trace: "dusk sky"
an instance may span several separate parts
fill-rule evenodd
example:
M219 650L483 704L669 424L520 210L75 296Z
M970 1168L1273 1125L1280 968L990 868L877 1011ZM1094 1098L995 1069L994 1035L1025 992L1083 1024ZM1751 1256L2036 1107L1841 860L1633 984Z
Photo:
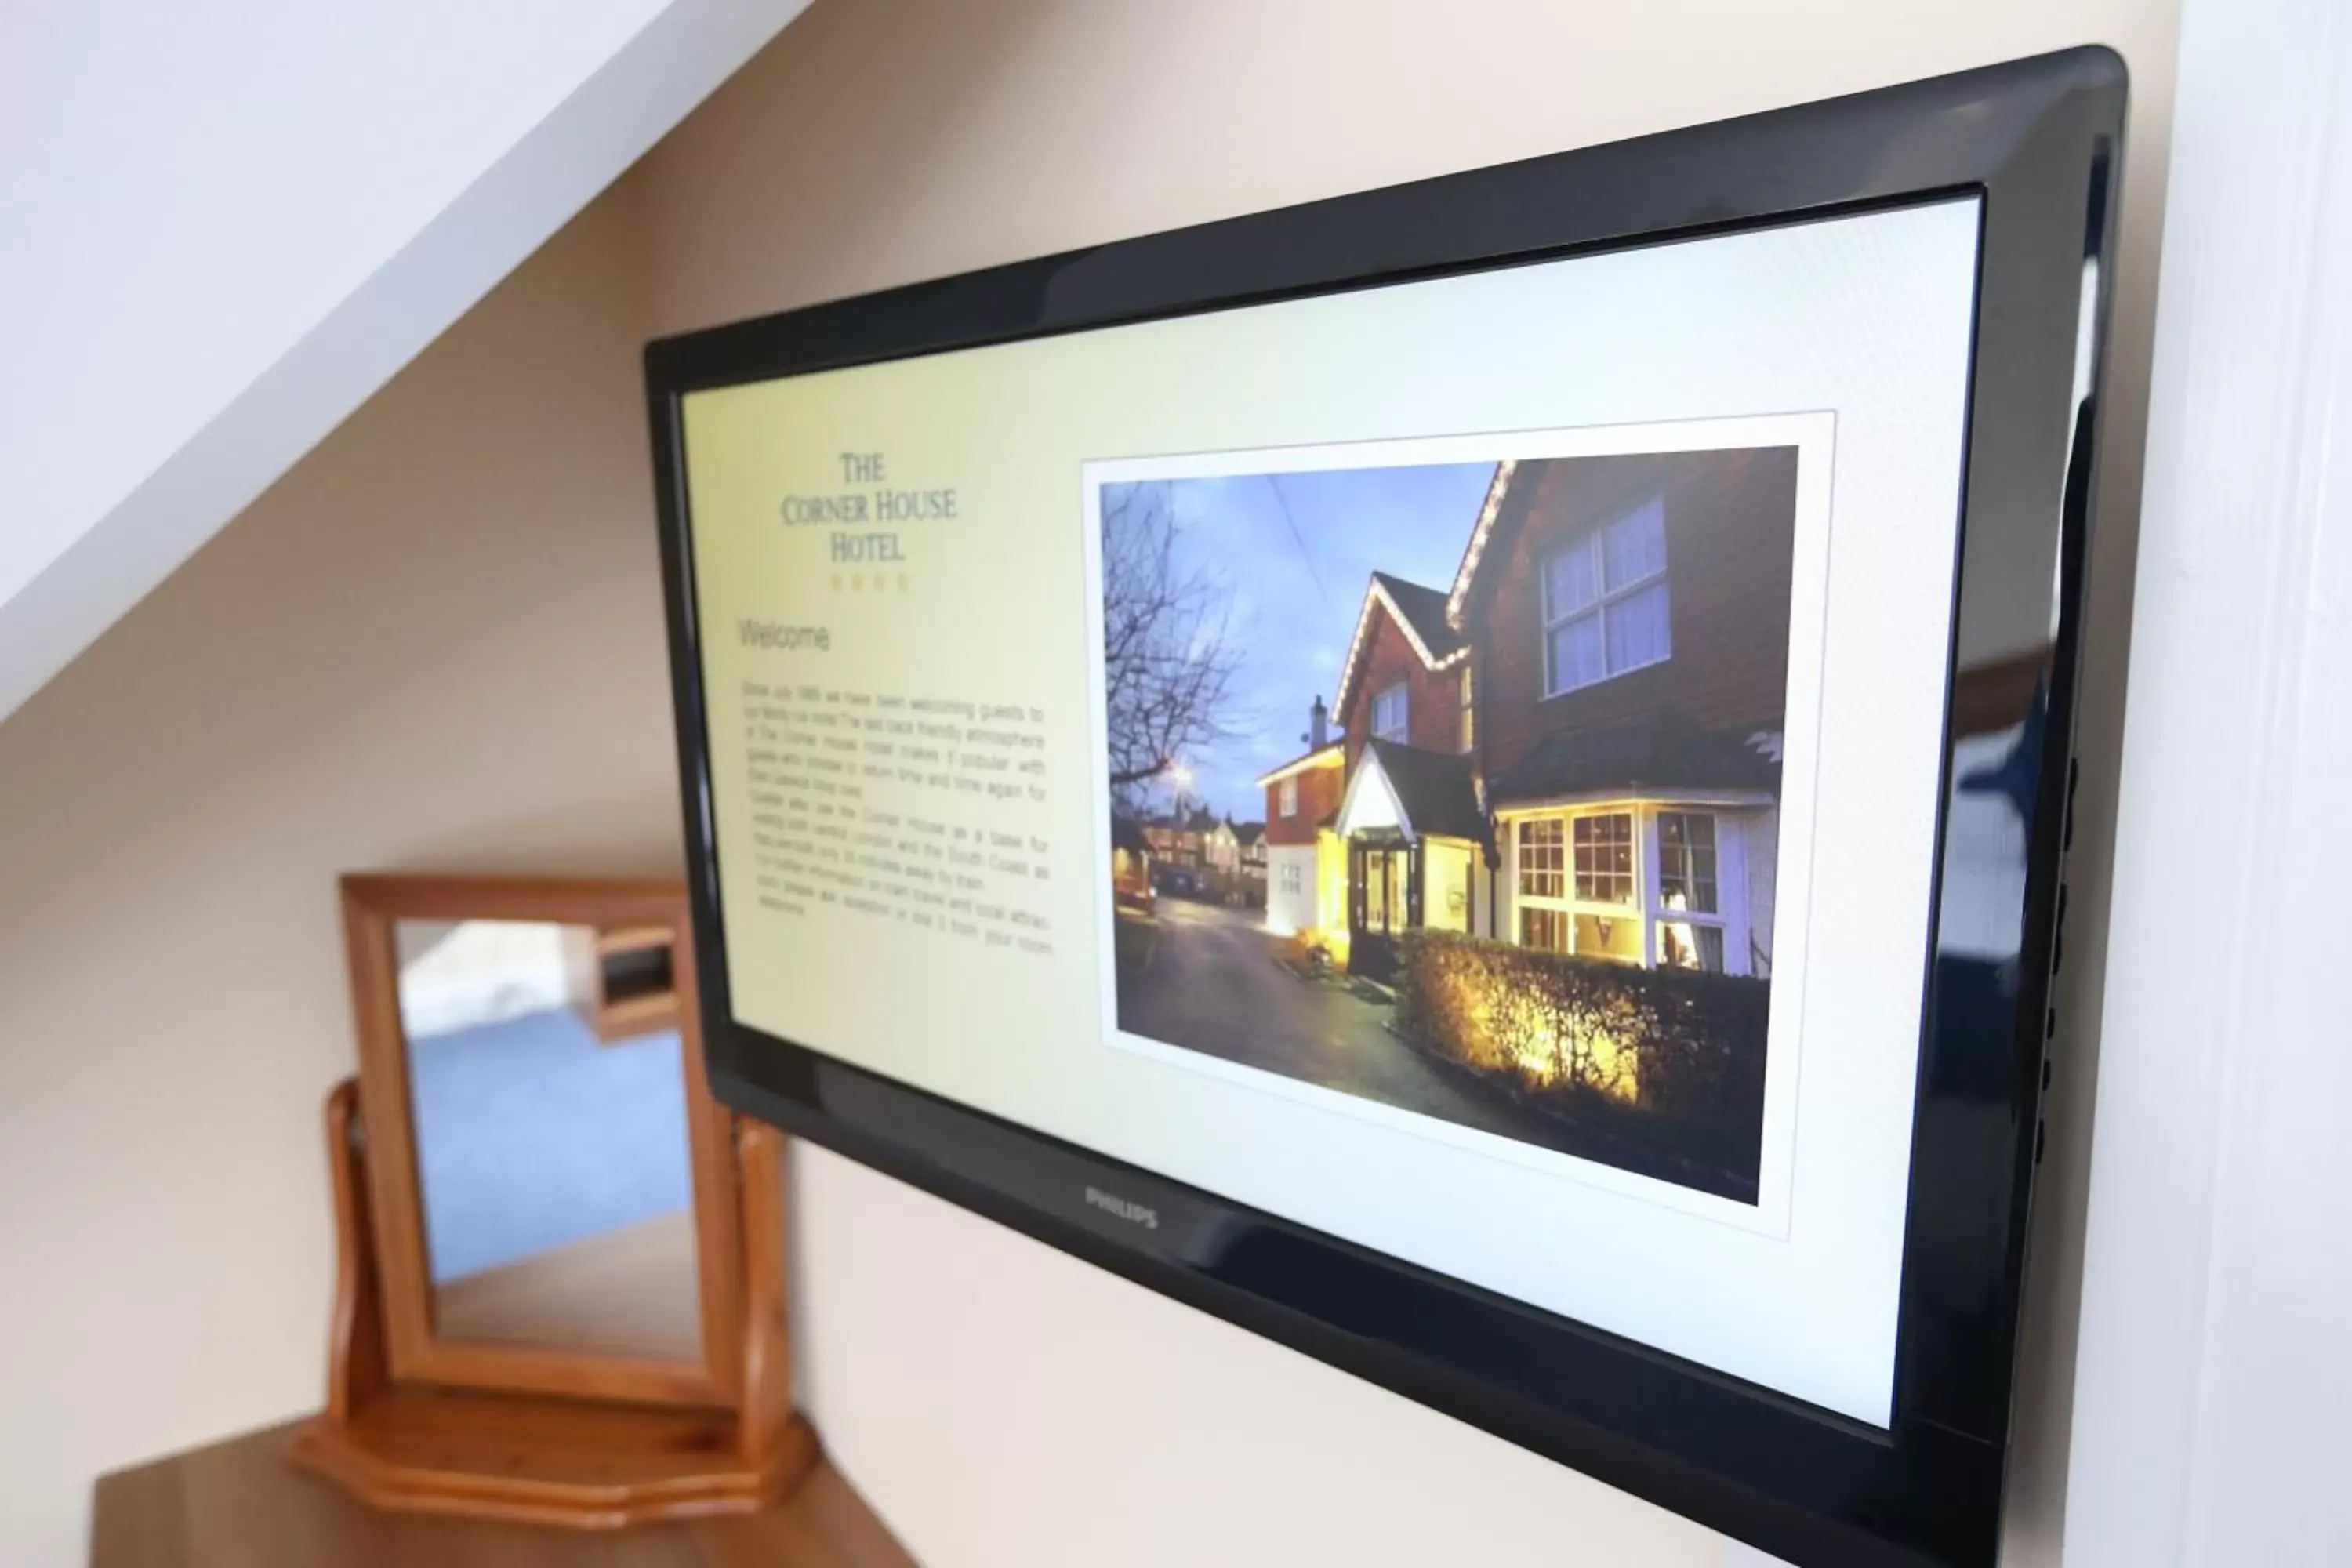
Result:
M1494 473L1494 463L1481 463L1144 481L1171 491L1181 566L1213 574L1232 594L1233 627L1243 656L1228 713L1238 738L1183 759L1193 777L1187 796L1238 821L1263 820L1265 796L1254 781L1271 768L1300 753L1313 698L1331 702L1371 573L1375 569L1440 590L1448 590Z

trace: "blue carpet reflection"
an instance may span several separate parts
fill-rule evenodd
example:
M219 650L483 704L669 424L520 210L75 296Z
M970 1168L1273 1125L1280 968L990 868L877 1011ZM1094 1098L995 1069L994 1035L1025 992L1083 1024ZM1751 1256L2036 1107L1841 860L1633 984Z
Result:
M412 1089L432 1276L440 1284L611 1230L687 1208L692 1198L679 1040L674 1030L602 1047L577 1014L558 1008L412 1041Z

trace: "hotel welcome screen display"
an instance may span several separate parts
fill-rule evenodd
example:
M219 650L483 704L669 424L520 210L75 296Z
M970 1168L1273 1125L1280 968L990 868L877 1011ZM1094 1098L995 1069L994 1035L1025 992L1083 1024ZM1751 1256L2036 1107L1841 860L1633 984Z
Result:
M1960 202L693 393L682 406L729 994L738 1022L955 1101L1873 1424L1887 1421L1934 838L1977 238L1975 203ZM1820 330L1859 316L1887 334Z
M1220 1215L1247 1215L1729 1387L1869 1445L1896 1429L1907 1232L1933 1205L1914 1154L1933 989L1958 997L2015 956L2022 851L1970 861L1944 843L2007 844L2027 833L2042 735L1997 703L1979 722L1954 665L1955 626L2049 665L2050 577L2016 615L1959 598L1988 205L1981 189L1727 232L686 388L656 406L676 509L672 564L714 1028L740 1062L791 1054L1005 1136L1094 1161L1056 1224L1239 1279Z

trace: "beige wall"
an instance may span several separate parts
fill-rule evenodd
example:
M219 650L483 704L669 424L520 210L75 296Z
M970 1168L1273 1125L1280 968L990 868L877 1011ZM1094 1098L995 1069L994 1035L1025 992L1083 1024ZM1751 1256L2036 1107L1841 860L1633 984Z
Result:
M0 1563L55 1568L77 1560L85 1486L94 1469L296 1411L318 1398L329 1249L316 1102L351 1061L331 878L352 865L667 872L678 853L635 348L647 335L1031 254L2100 38L2124 47L2137 74L2127 242L2105 555L2127 547L2173 22L2164 0L2003 0L1927 8L1845 0L1657 5L1073 0L826 0L0 732ZM1725 1549L1705 1531L820 1152L797 1160L804 1391L832 1449L919 1555L935 1564L1568 1562L1714 1566ZM2019 1490L2026 1561L2055 1532L2080 1179L2078 1104L2053 1142ZM2124 574L2105 574L2086 744L2112 748ZM2072 975L2096 973L2104 842L2083 840ZM2105 781L2085 775L2085 821L2104 821Z
M353 1063L332 880L339 869L368 867L675 873L680 852L636 356L643 302L631 211L609 200L571 226L0 730L0 1564L48 1568L77 1563L89 1480L97 1469L294 1413L320 1398L331 1247L319 1104Z

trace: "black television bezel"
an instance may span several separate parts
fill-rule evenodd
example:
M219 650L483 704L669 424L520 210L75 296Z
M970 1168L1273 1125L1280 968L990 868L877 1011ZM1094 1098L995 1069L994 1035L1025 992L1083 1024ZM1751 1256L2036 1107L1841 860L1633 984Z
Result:
M647 346L646 364L706 1057L720 1100L1095 1263L1809 1568L1991 1564L1998 1547L2032 1173L2040 1155L2052 973L2058 956L2083 582L2097 467L2095 431L2128 78L2113 51L2088 47L1788 109L1095 247L665 339ZM2026 845L2011 954L1952 963L1930 941L1898 1325L1894 1426L1884 1432L866 1072L733 1021L725 966L678 411L688 393L811 372L1958 196L1981 200L1977 312L1944 742L1945 798L1961 726L2022 725L2011 783ZM1939 812L1937 893L1956 865L2015 854ZM1984 628L2023 608L2056 629L2017 679L2018 653ZM1087 1202L1088 1188L1153 1208L1160 1223L1147 1230ZM2078 377L2078 326L2093 311L2088 397Z

